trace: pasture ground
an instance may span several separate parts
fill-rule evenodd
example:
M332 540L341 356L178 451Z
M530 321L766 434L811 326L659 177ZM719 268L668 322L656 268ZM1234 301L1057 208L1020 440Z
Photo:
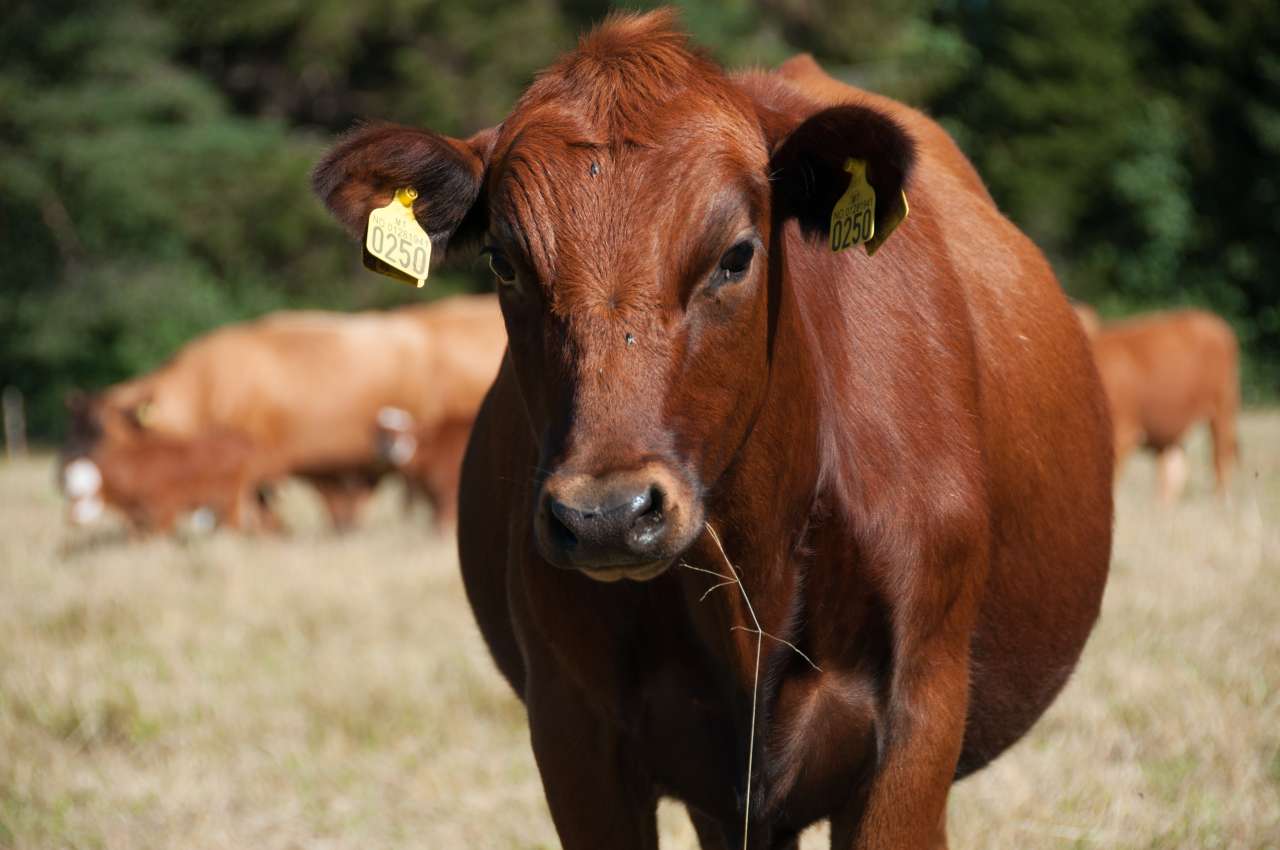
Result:
M282 539L243 539L228 534L130 543L118 528L78 533L64 527L48 456L0 466L0 848L257 848L556 848L529 749L522 711L492 667L471 620L458 578L452 541L432 538L422 515L406 522L393 489L382 494L363 528L343 538L326 532L308 492L289 491L285 507L295 532ZM1280 412L1254 412L1241 423L1243 461L1227 506L1210 497L1204 435L1190 446L1190 490L1180 505L1166 511L1153 504L1153 463L1132 461L1121 480L1113 572L1101 621L1074 680L1032 734L992 767L956 787L949 810L954 848L1280 848ZM694 848L691 831L679 807L663 806L663 848ZM820 828L805 836L805 850L826 846Z

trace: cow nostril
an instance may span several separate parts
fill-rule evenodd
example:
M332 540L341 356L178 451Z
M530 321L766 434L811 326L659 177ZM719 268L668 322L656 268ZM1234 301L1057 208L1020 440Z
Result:
M650 487L633 496L627 506L629 514L633 517L642 518L649 515L654 509L655 505L660 498L660 493L654 488Z
M551 499L547 515L547 525L551 538L560 549L567 550L573 548L578 542L578 537L569 526L566 520L571 520L572 510L557 500Z
M663 492L656 487L651 487L647 494L647 510L641 515L640 520L648 522L662 522L664 513L665 498Z
M645 496L645 508L639 512L632 525L631 532L631 538L633 545L641 548L646 548L654 544L665 528L665 497L661 490L655 487L650 487Z

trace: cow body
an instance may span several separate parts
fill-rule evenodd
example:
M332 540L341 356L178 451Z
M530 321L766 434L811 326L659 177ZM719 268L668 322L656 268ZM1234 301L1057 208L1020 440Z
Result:
M378 457L373 429L377 411L388 404L406 408L425 424L473 416L501 358L506 336L492 296L454 298L428 305L351 315L319 312L285 312L217 330L188 344L168 363L150 374L111 388L84 404L66 456L100 446L125 446L150 435L189 440L220 430L235 430L251 440L257 453L256 471L265 480L296 474L318 488L336 526L350 526L359 508L388 467Z
M1181 444L1188 430L1200 422L1208 422L1212 433L1215 479L1219 493L1225 492L1236 455L1236 416L1239 404L1238 343L1229 325L1219 317L1201 310L1181 310L1147 315L1101 327L1093 338L1094 351L1111 410L1117 467L1137 448L1148 448L1159 456L1161 498L1168 503L1176 500L1186 479Z
M318 191L352 230L403 181L426 199L418 218L439 243L484 225L508 327L509 353L476 421L463 472L459 546L468 597L497 664L527 705L534 749L553 818L565 848L655 848L654 803L663 794L686 802L704 847L787 848L810 822L830 818L833 848L941 846L947 789L1021 737L1064 684L1097 617L1110 554L1112 453L1105 404L1084 336L1040 252L996 210L979 178L943 131L917 111L833 81L806 57L774 73L727 77L689 52L663 13L609 22L539 79L500 128L463 141L397 128L373 128L344 141L315 172ZM876 228L887 229L899 186L905 186L912 213L876 254L830 252L824 227L848 180L839 163L863 155L879 200ZM446 186L418 174L413 159L454 168Z

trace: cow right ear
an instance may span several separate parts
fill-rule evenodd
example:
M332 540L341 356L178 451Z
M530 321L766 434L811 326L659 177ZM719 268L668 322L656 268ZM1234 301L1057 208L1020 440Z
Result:
M906 191L916 159L916 145L909 132L890 116L874 107L853 102L824 108L790 128L780 119L763 112L762 125L774 144L770 165L770 178L778 200L778 213L796 219L804 233L826 239L833 222L833 211L851 187L850 170L853 162L860 162L874 199L874 236L868 244L868 253L873 252L907 215Z
M493 127L466 140L454 139L431 131L386 124L358 128L341 139L316 166L312 175L313 189L335 217L354 236L363 240L370 212L391 202L399 188L414 188L418 193L413 205L414 217L431 238L434 256L444 256L448 243L477 238L487 226L487 213L482 195L484 176L496 134Z

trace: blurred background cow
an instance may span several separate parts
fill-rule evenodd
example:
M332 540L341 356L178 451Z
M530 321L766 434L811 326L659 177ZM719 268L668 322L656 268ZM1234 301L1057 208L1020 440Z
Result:
M97 520L107 507L116 510L127 520L133 533L170 532L185 514L199 513L198 523L219 524L232 528L255 528L272 518L257 514L256 487L261 484L255 463L259 458L252 441L241 433L218 429L194 437L176 437L157 433L141 439L97 446L87 454L76 456L62 467L62 486L68 500L68 519L79 526Z
M178 510L210 506L227 525L239 526L247 515L250 527L276 527L266 495L273 483L297 475L316 487L336 528L350 527L381 477L395 467L383 458L376 430L380 410L392 406L412 419L420 446L415 456L413 481L452 480L469 428L505 348L505 333L494 297L475 295L377 313L280 312L249 323L230 325L192 341L159 369L91 396L75 395L68 401L72 422L62 454L61 479L73 522L94 519L99 512L86 506L102 502L121 511L134 526L168 530ZM442 484L427 488L442 511L452 511ZM448 446L437 453L435 442Z
M1203 310L1184 310L1156 313L1104 325L1091 307L1076 304L1076 312L1091 339L1095 358L1108 398L1114 432L1117 464L1121 463L1137 448L1146 448L1157 454L1160 499L1168 505L1180 496L1188 478L1183 442L1191 426L1207 422L1213 442L1213 467L1217 492L1224 496L1237 454L1236 419L1240 402L1238 342L1230 326L1220 318Z

